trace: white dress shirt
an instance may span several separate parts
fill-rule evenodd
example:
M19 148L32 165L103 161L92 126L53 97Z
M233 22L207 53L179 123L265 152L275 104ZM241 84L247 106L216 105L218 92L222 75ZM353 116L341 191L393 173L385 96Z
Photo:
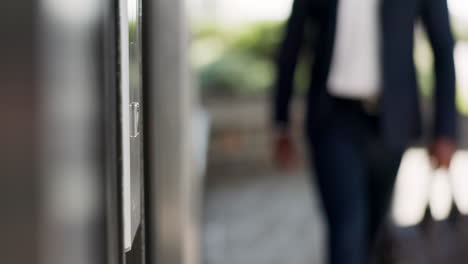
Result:
M337 21L334 49L328 81L328 90L331 95L342 98L366 100L378 97L381 86L380 52L379 45L380 40L379 27L380 23L379 14L379 4L380 0L338 0Z

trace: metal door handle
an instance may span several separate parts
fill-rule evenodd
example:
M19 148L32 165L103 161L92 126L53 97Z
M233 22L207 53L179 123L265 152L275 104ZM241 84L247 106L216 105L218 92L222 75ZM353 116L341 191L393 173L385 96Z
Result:
M140 105L138 102L134 102L130 104L130 137L135 138L140 134L140 111L141 113Z

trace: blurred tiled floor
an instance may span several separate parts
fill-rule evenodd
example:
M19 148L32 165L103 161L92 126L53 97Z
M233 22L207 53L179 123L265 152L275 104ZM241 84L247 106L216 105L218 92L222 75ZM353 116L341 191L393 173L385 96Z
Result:
M272 170L255 168L256 166L240 166L232 165L231 169L225 167L221 170L212 169L208 180L205 200L203 250L204 264L299 264L322 263L324 235L320 213L315 195L311 195L309 181L305 172L294 175L280 175Z

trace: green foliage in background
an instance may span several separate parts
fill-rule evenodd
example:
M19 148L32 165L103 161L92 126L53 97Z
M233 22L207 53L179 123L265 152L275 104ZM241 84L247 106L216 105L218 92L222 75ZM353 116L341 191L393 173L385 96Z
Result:
M238 37L233 42L230 50L244 53L250 56L266 61L271 61L275 56L282 37L282 23L259 23L250 27L246 30L241 32Z
M270 85L269 81L272 75L271 65L263 60L259 60L252 56L248 56L244 53L228 52L213 62L206 65L201 68L198 74L201 83L202 91L205 95L214 96L227 96L250 95L254 95L263 93L265 89Z
M243 28L222 29L211 26L202 27L194 33L193 56L203 94L213 96L233 96L262 94L271 84L274 73L273 59L280 37L281 26L277 23L261 23Z
M192 54L193 60L199 79L203 94L207 96L241 96L264 95L272 86L275 79L275 61L277 52L282 39L283 23L261 22L238 28L218 28L214 26L201 26L195 32L193 37ZM303 90L307 82L307 63L299 62L296 84Z

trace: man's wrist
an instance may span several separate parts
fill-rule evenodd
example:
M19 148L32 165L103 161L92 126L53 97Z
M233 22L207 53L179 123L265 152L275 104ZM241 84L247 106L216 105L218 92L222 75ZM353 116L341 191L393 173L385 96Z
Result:
M456 140L454 138L446 136L437 136L433 138L432 143L436 143L435 142L439 143L443 143L447 144L456 145Z

